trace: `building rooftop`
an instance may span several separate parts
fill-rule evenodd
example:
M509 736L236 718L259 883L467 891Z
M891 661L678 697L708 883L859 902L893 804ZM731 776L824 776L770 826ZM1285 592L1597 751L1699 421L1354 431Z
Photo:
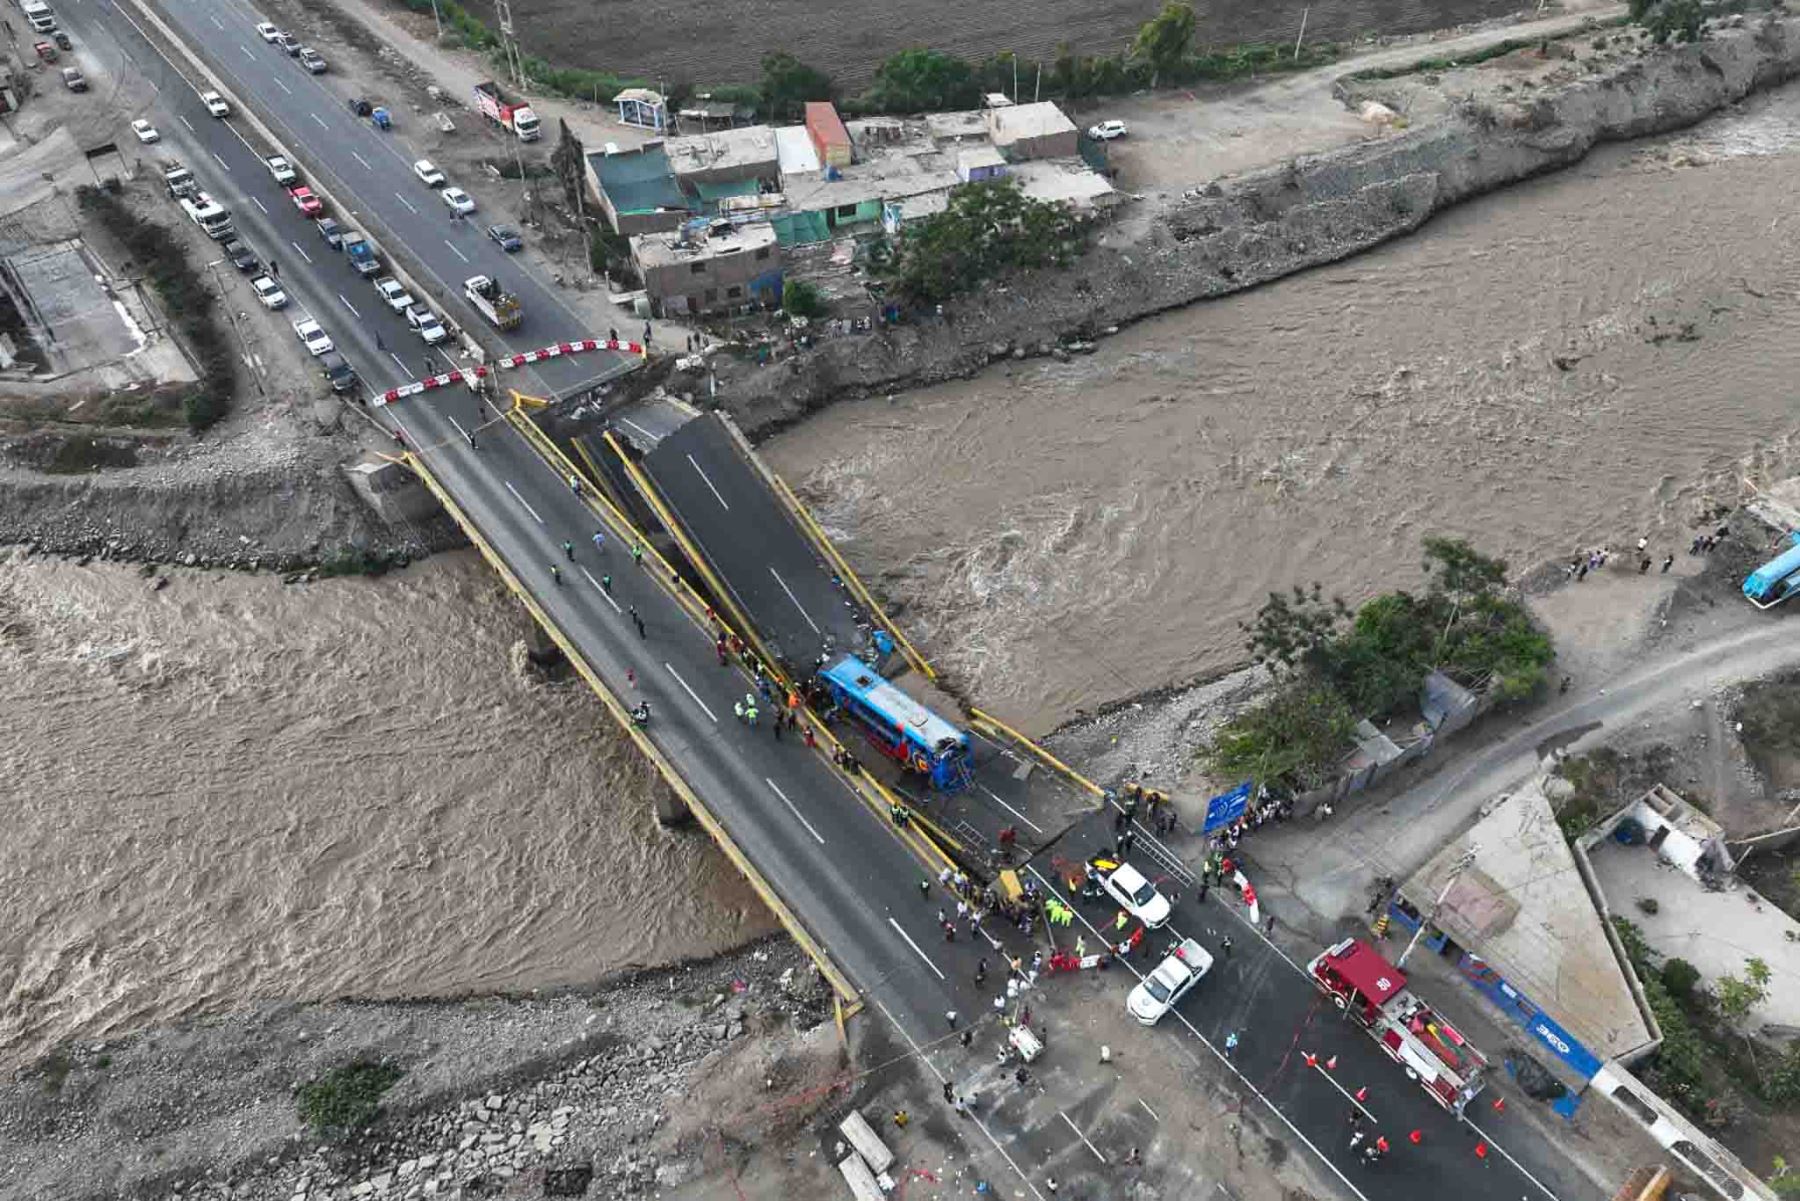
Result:
M638 149L611 153L589 153L588 160L601 187L617 211L631 213L686 208L687 204L670 170L664 144L652 142Z
M1452 883L1432 922L1463 948L1484 960L1602 1059L1620 1056L1645 1045L1652 1037L1602 925L1602 920L1538 780L1497 801L1469 832L1453 840L1400 888L1404 897L1427 913L1465 851L1475 848L1475 862Z
M956 141L973 139L985 141L988 137L985 112L978 109L929 114L923 119L931 136L941 141Z
M1012 164L1007 172L1019 185L1024 194L1039 201L1065 203L1078 208L1103 207L1119 202L1124 197L1105 177L1094 171L1080 158L1030 161Z
M780 173L785 176L820 172L823 166L809 132L804 125L778 127L774 130Z
M1036 138L1076 132L1076 127L1054 102L1044 102L988 109L985 115L987 126L997 144L1004 145L1023 139Z
M1006 166L1006 159L992 145L975 145L958 150L956 158L957 167L962 171L969 172L985 168Z
M774 229L765 221L736 225L721 222L707 228L636 235L631 239L634 258L645 268L696 262L773 246L777 240Z
M738 168L774 168L778 159L775 131L767 125L754 125L665 140L664 148L671 169L677 177L694 174Z

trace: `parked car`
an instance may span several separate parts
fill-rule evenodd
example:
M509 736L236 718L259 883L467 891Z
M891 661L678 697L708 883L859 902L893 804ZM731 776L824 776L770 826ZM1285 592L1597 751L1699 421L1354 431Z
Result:
M442 189L439 194L446 206L457 216L466 216L476 211L476 204L472 197L459 187L451 186Z
M447 178L436 166L427 159L420 159L413 164L413 171L420 181L433 188L439 188L447 185Z
M291 57L297 57L301 47L297 40L285 32L278 34L277 38L272 39L273 43Z
M135 135L140 142L146 144L154 143L160 140L160 132L146 119L139 118L131 122L131 127Z
M488 226L487 236L492 240L505 252L511 253L522 249L522 240L519 230L515 227L504 223Z
M283 36L281 30L272 23L264 22L256 25L255 29L258 35L266 42L273 43L279 37Z
M372 107L367 100L353 97L347 100L349 109L358 117L368 117L372 111Z
M1213 966L1213 958L1195 939L1185 938L1173 948L1170 954L1137 985L1128 996L1127 1007L1132 1017L1142 1024L1153 1025L1177 1003Z
M85 92L88 88L87 81L78 68L72 67L64 67L61 72L62 81L68 90L76 92Z
M327 61L316 51L308 47L301 47L298 57L302 65L310 74L321 74L326 72L328 68Z
M60 29L54 29L51 35L53 40L58 47L63 50L72 50L72 41L68 33Z
M290 161L281 155L271 155L264 160L273 177L277 183L285 186L293 183L299 178Z
M223 118L228 117L231 111L229 103L216 91L201 92L200 99L204 106L211 115L216 118Z
M374 286L387 305L396 313L404 313L416 303L404 287L393 276L381 276L374 280Z
M342 248L343 240L343 228L331 217L320 217L316 223L320 235L332 249L337 250Z
M1128 136L1128 127L1124 121L1115 119L1101 122L1089 128L1088 133L1089 137L1101 141L1108 141Z
M310 353L316 356L333 351L334 345L331 339L316 320L308 317L294 323L293 327L296 335Z
M429 345L435 345L447 339L447 332L435 314L422 305L416 304L406 310L405 315L409 326L418 332L423 340Z
M307 185L298 185L288 189L289 193L295 204L302 214L308 217L317 217L323 212L323 204Z
M238 271L248 273L256 271L260 268L258 257L242 240L232 239L223 243L221 249L227 259Z
M260 302L266 307L272 310L283 308L289 301L285 293L271 277L266 275L259 275L250 281L252 288Z
M1171 915L1171 904L1140 871L1128 863L1119 863L1110 869L1096 872L1101 888L1132 917L1148 928L1157 928L1167 923Z

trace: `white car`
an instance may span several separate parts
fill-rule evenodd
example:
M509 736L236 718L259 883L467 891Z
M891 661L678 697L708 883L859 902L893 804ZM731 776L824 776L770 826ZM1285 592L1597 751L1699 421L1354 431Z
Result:
M1133 918L1152 929L1162 926L1171 916L1171 904L1142 873L1128 863L1119 863L1114 869L1097 872L1101 888Z
M295 182L299 176L290 162L283 155L272 155L265 158L265 163L277 183L284 186Z
M475 201L464 191L458 187L450 186L444 188L439 194L446 205L453 213L466 216L476 211Z
M447 332L435 314L424 306L416 304L406 310L405 315L408 324L417 331L426 344L435 345L447 339Z
M146 144L154 143L160 140L160 133L148 120L139 118L131 122L131 127L135 135L140 142Z
M272 310L277 310L286 306L288 299L285 293L269 275L259 275L251 280L250 284L258 299L264 306Z
M1213 957L1194 939L1186 938L1181 941L1164 960L1143 979L1128 996L1127 1010L1134 1019L1145 1025L1153 1025L1177 1003L1185 993L1209 971L1213 964Z
M256 32L265 42L272 43L281 36L282 31L273 23L263 22L255 26Z
M306 318L294 323L295 333L312 355L317 356L334 350L334 345L329 336L315 319Z
M214 118L223 118L228 116L231 110L227 101L216 91L201 92L200 99L207 110Z
M387 305L396 313L403 313L412 307L416 302L399 282L393 276L380 276L374 282L374 286Z
M430 160L422 159L415 162L412 169L420 181L433 188L439 188L448 184L445 176Z
M1115 119L1101 122L1089 128L1088 135L1095 140L1107 141L1125 137L1128 133L1128 127L1124 121Z

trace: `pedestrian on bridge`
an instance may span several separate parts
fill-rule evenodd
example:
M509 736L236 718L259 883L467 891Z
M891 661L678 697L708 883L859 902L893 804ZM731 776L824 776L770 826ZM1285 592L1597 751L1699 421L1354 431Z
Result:
M550 567L550 571L554 581L559 587L562 582L560 567L553 562Z
M719 664L724 667L728 665L726 636L722 633L716 638L715 648Z
M1239 1043L1239 1037L1237 1031L1233 1031L1228 1033L1224 1041L1224 1048L1227 1058L1233 1058Z
M610 595L612 588L612 577L608 574L603 574L601 578L601 586L604 592Z
M1231 957L1232 941L1228 935L1222 939L1220 946L1224 956L1227 960Z
M634 543L631 553L634 563L642 568L644 551L641 543Z
M782 736L783 721L779 712L777 712L773 724L773 731L775 740L780 741Z
M605 548L604 532L597 530L592 537L593 544L597 552L603 553Z
M564 540L562 546L566 557L569 561L573 561L574 557L574 547L572 541L568 540Z
M568 477L568 483L572 491L575 495L579 496L581 492L581 486L579 476L572 472Z

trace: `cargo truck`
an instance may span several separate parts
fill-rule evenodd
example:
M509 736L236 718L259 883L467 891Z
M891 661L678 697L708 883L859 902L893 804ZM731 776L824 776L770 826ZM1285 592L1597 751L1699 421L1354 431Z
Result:
M187 216L213 240L221 241L231 237L235 231L229 211L204 192L196 191L191 198L185 197L179 202Z
M512 131L521 141L536 141L541 135L539 119L528 104L509 102L494 82L488 81L474 85L474 98L477 110L496 123Z
M478 275L465 280L465 297L478 311L498 329L505 331L515 329L522 321L522 308L517 297L507 292L493 278Z

